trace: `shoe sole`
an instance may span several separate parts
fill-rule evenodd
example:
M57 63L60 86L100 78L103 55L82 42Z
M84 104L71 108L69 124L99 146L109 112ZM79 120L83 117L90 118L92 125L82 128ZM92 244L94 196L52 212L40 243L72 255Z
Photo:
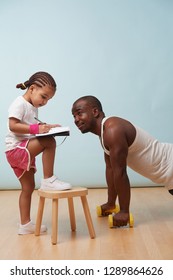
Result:
M70 190L73 188L68 187L70 188L61 188L57 189L48 187L41 187L40 190L41 190L45 191L43 190L50 191L59 191Z

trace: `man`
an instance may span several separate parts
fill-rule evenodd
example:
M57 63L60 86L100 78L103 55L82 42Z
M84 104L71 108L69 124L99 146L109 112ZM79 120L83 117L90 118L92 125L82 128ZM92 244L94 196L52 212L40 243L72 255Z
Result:
M83 133L91 132L99 136L104 152L106 167L106 179L108 187L108 199L106 203L101 205L103 216L110 209L114 208L116 199L118 197L120 207L120 211L114 215L114 223L117 226L123 226L127 225L129 218L130 192L130 184L127 172L127 166L128 166L140 174L150 179L157 184L162 184L166 186L171 194L173 194L173 165L172 161L173 157L173 145L168 143L160 143L146 132L140 128L135 126L127 120L115 116L106 118L99 100L93 96L83 96L74 102L72 109L72 113L74 117L74 121L79 130Z

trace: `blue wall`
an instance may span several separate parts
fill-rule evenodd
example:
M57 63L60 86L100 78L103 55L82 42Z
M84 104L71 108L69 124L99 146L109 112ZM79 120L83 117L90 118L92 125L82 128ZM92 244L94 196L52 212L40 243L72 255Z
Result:
M41 119L50 123L57 123L70 126L72 135L61 145L57 147L55 173L63 180L70 181L73 185L92 186L105 186L104 172L105 168L102 150L98 138L91 134L82 135L74 125L71 110L72 103L80 96L90 94L97 96L102 102L106 115L116 115L126 118L145 129L161 141L173 142L173 130L172 126L173 112L173 96L172 92L173 84L172 74L173 66L173 38L172 34L173 18L173 2L168 0L53 0L45 1L41 0L1 0L0 5L0 80L1 101L0 106L1 126L0 149L0 188L19 188L19 183L6 161L4 153L4 140L6 133L7 111L10 104L22 91L16 89L15 84L23 82L34 73L41 70L50 72L54 77L58 85L57 93L47 106L41 109L39 115ZM153 185L150 181L129 170L129 174L132 185ZM37 159L38 171L36 175L36 179L38 186L42 175L41 159L40 155ZM63 139L59 138L57 144Z

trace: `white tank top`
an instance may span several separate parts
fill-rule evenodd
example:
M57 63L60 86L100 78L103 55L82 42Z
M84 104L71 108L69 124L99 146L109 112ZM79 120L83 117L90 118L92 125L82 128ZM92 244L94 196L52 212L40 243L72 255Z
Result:
M157 184L162 184L169 189L173 189L173 144L167 143L162 143L158 142L158 140L154 138L142 129L136 126L134 126L136 130L136 136L134 141L128 150L127 165L132 169L143 176L151 180ZM101 135L100 140L105 153L110 156L110 152L105 148L103 138L103 129L105 121L110 117L106 117L102 119L101 128Z

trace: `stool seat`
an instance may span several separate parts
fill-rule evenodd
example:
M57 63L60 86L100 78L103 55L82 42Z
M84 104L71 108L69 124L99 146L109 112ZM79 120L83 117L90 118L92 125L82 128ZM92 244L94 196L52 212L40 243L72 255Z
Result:
M80 197L81 199L82 204L88 228L89 233L91 238L95 238L95 232L90 212L87 200L88 190L87 188L81 188L77 187L79 188L73 188L69 190L59 191L49 191L38 189L39 203L37 215L35 234L36 236L40 235L40 231L42 220L45 201L46 197L48 199L52 199L52 244L57 244L58 226L58 200L60 199L67 198L68 202L69 213L71 228L72 232L76 230L76 224L74 207L73 198L76 197Z
M86 195L88 194L88 192L87 188L73 188L69 190L57 191L50 191L39 189L38 190L38 195L43 197L52 199L55 198L63 198L74 197Z

